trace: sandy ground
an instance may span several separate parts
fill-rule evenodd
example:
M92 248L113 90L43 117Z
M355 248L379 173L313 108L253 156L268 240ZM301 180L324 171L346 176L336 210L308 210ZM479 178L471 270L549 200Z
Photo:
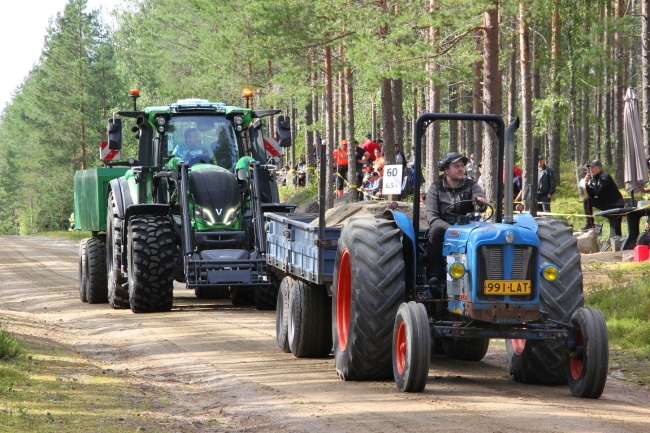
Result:
M380 432L406 431L485 432L650 432L650 393L610 378L601 400L585 400L572 397L568 387L544 387L517 384L509 377L503 342L494 341L486 358L478 363L450 361L443 357L433 357L426 390L420 394L397 393L393 382L344 382L338 379L333 368L333 359L301 360L280 351L276 346L274 313L233 307L226 301L201 301L179 286L175 292L175 306L172 313L137 315L128 310L112 310L106 305L90 305L79 302L77 283L77 245L70 242L38 238L0 237L0 317L34 324L29 332L74 345L79 352L103 361L112 369L124 371L131 380L153 392L160 390L171 396L167 414L183 424L183 431Z

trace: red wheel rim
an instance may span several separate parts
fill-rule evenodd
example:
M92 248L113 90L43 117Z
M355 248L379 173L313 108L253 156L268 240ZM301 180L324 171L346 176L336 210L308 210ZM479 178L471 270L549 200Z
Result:
M517 356L521 356L525 348L526 340L527 339L511 339L512 348Z
M579 360L571 356L569 360L570 369L573 380L579 380L582 374L583 362L582 360ZM576 346L584 346L583 336L580 327L576 326L574 330L574 339Z
M338 342L339 346L342 351L346 350L349 330L351 303L351 270L349 253L346 248L342 253L340 262L337 282L336 303L336 322Z
M402 376L404 374L406 357L406 333L405 326L403 321L401 321L398 326L395 344L395 356L398 373Z

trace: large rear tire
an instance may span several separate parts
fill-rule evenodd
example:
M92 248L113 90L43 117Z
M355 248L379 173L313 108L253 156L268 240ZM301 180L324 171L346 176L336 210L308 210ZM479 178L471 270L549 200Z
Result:
M295 282L296 281L292 278L288 276L281 281L277 298L276 313L276 338L279 348L286 353L291 353L288 336L289 304L289 299L291 290Z
M230 297L231 301L234 306L251 306L255 305L254 292L254 288L244 287L240 287L236 288L230 288Z
M319 358L328 356L332 348L332 336L330 328L331 320L331 311L330 300L324 288L312 286L298 279L292 286L289 297L288 320L288 326L287 333L290 350L297 358Z
M573 236L573 228L563 221L543 217L536 219L540 244L541 264L549 263L556 265L560 271L560 277L552 283L540 277L540 309L549 313L550 319L569 324L575 311L584 305L583 288L583 278L580 263L580 254L577 248L577 241ZM567 384L566 363L566 343L562 340L541 341L537 340L506 340L507 355L510 366L510 373L518 382L548 385Z
M430 365L431 345L429 322L426 310L422 304L411 301L400 305L394 322L392 354L393 370L395 381L398 391L403 392L422 392L426 385Z
M443 338L442 341L443 348L445 353L448 358L452 359L468 361L481 361L485 356L489 346L489 338L471 338L463 339Z
M96 304L108 302L108 291L106 269L106 261L105 257L106 249L106 245L103 239L99 238L88 238L86 245L86 298L89 304Z
M81 239L79 246L78 276L79 284L79 294L81 302L87 302L86 291L86 244L89 239Z
M258 310L275 310L277 302L279 287L279 283L278 279L274 273L270 271L269 276L271 284L269 285L255 287L254 292L254 301L255 305Z
M606 383L608 371L608 335L606 321L601 311L591 307L577 309L571 321L573 327L574 341L576 346L566 358L567 376L572 394L576 397L598 399L602 394Z
M335 261L332 292L332 332L334 343L335 364L338 375L345 380L377 380L393 378L392 357L393 326L398 308L404 300L405 284L405 270L400 228L391 220L382 216L364 216L352 217L346 222L341 232Z
M119 218L117 204L114 194L110 191L108 197L107 227L106 238L106 265L108 285L108 302L112 309L125 309L129 307L128 279L122 276L121 267L122 259L121 255L122 239L122 233L121 229L125 221Z
M136 216L129 220L128 232L129 298L131 308L134 313L159 312L170 311L173 305L173 278L174 256L173 243L174 239L173 229L168 217L164 216Z

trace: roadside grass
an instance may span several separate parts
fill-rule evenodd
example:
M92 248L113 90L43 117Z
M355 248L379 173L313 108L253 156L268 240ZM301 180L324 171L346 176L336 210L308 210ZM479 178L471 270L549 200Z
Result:
M0 360L10 359L18 356L21 352L21 348L15 338L6 330L2 324L0 324Z
M71 231L43 231L35 233L29 236L38 236L50 238L57 238L69 240L74 241L79 241L83 239L92 237L92 233L89 231L81 230Z
M301 205L317 199L318 189L316 182L312 182L311 184L305 187L283 186L279 185L278 188L281 202Z
M158 398L134 389L120 372L104 369L95 363L82 358L67 348L47 340L36 337L24 336L18 338L19 354L13 358L0 360L0 431L11 433L26 432L114 432L161 431L161 422L168 423L165 419L154 417L151 412L143 413L152 405L151 400Z

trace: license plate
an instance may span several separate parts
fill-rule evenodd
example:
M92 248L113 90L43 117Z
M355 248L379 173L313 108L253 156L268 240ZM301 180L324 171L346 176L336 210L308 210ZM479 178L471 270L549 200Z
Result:
M531 293L531 280L485 280L484 285L484 294L489 295L527 295Z

